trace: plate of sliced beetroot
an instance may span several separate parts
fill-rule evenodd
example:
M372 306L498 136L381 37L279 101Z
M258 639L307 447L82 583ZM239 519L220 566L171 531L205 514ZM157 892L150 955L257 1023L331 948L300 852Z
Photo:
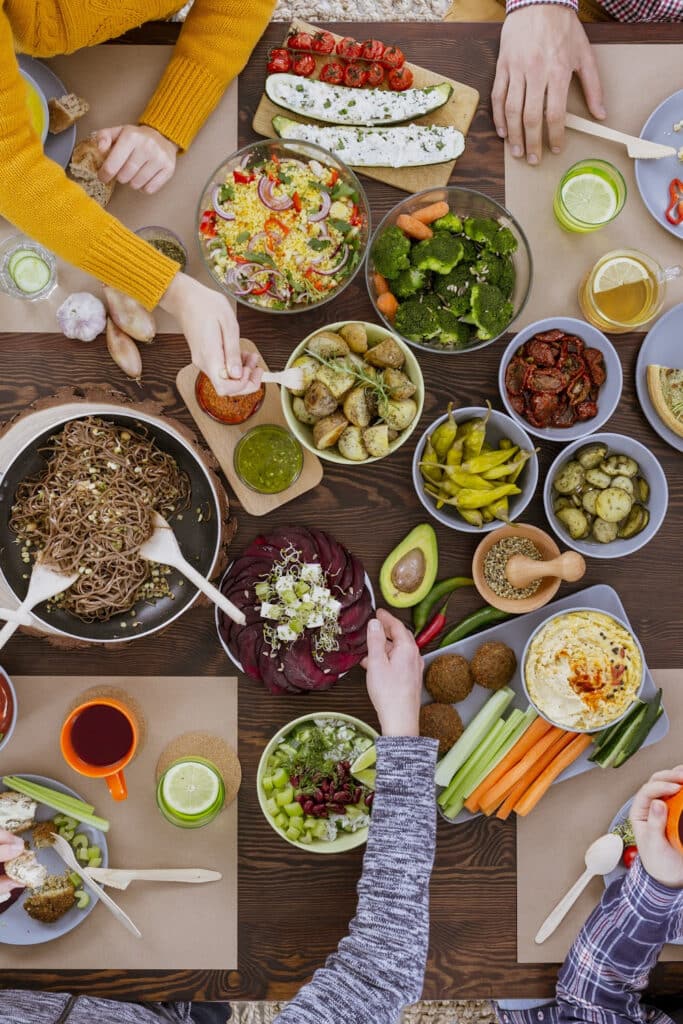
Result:
M500 363L499 388L502 400L509 414L518 424L537 436L561 442L576 440L602 427L616 409L622 390L622 369L616 350L604 334L590 324L576 318L556 317L534 323L518 333L508 347Z
M374 595L362 563L340 543L324 531L299 527L289 527L254 539L241 556L229 566L221 582L221 590L245 615L245 625L235 623L217 609L216 618L219 637L226 652L238 669L263 684L272 694L299 693L327 689L366 656L366 626L374 611Z

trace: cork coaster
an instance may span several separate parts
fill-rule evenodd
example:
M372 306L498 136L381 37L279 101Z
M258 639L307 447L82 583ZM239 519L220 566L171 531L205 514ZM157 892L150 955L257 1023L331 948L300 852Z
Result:
M147 722L140 703L129 692L117 687L100 685L91 687L76 696L69 704L65 716L69 715L75 708L84 703L102 698L115 700L125 705L135 720L138 734L138 751L143 747L147 738Z
M156 767L156 778L158 782L162 774L169 768L172 763L182 758L202 757L214 764L222 776L225 788L225 799L224 806L229 806L235 799L239 790L242 778L242 768L236 752L224 739L212 733L201 731L193 731L179 735L169 742L160 754Z

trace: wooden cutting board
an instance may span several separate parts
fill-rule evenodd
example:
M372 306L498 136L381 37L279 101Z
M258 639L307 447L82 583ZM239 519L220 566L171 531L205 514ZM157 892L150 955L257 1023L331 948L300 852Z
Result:
M200 408L195 395L195 383L199 370L191 364L182 369L177 375L176 386L206 441L214 454L240 503L247 513L254 516L262 516L317 486L322 479L323 471L321 462L313 453L304 448L303 468L297 481L286 490L278 494L260 494L245 486L235 472L233 461L234 450L241 437L256 425L263 424L274 424L288 429L282 410L278 385L266 384L266 393L260 409L243 424L231 425L220 423L209 416ZM255 345L247 339L241 339L241 348L246 351L258 353L261 367L269 369Z
M479 103L479 94L476 89L406 61L414 76L414 87L422 88L447 82L453 86L453 92L448 102L438 109L412 122L418 124L448 126L455 127L466 136ZM453 160L445 163L409 168L367 167L355 168L359 173L411 193L447 185L457 161ZM261 98L253 120L253 128L258 134L271 138L276 136L271 122L274 116L285 113L288 117L301 122L311 120L275 105L264 93ZM283 43L293 31L315 33L319 28L295 18L285 36ZM322 67L323 59L319 58L317 64Z

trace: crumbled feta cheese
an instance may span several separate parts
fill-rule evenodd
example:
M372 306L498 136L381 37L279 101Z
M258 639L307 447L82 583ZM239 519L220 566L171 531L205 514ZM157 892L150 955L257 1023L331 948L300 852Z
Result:
M322 569L319 563L305 563L302 568L300 576L303 581L309 583L319 583L322 578Z
M267 602L263 602L260 611L260 616L263 618L277 620L280 616L280 606L276 604Z
M297 634L286 624L277 625L277 637L284 642L294 642L297 638Z

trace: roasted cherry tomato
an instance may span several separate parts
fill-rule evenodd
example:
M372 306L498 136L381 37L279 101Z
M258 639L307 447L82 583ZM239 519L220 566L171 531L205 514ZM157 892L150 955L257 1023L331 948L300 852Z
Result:
M344 65L336 60L325 64L322 68L319 75L320 80L332 85L339 85L343 83L344 73Z
M301 53L295 56L292 62L292 70L295 75L304 77L308 77L314 72L316 65L313 54Z
M362 44L351 37L345 37L337 43L336 51L339 56L348 61L356 60L360 57L362 49Z
M246 184L255 180L255 173L251 171L246 171L238 169L233 170L233 178L236 184Z
M366 85L373 88L379 86L383 82L385 74L385 70L380 63L375 62L369 65L367 69Z
M389 71L388 80L389 88L394 91L403 91L409 89L413 84L413 75L409 68L403 66Z
M200 232L206 237L215 237L217 233L217 212L209 209L204 211L202 214L199 227Z
M292 61L291 56L287 49L283 48L275 48L270 51L269 58L267 65L267 69L268 73L278 73L289 72L291 69Z
M316 33L313 37L312 50L319 54L325 55L333 53L335 48L335 39L331 32L324 31Z
M367 71L362 65L355 63L351 63L345 68L344 75L344 84L349 87L354 87L358 88L365 85L367 77Z
M625 847L622 856L622 860L625 867L630 869L638 854L638 849L636 845L629 845Z
M308 51L312 51L313 47L313 36L310 34L305 32L293 33L288 39L287 44L288 48L295 50Z
M381 61L385 48L384 44L380 41L372 39L368 39L362 43L360 58L372 62Z
M381 60L381 62L386 68L393 69L401 68L405 62L405 56L399 48L394 46L387 46L384 50Z

